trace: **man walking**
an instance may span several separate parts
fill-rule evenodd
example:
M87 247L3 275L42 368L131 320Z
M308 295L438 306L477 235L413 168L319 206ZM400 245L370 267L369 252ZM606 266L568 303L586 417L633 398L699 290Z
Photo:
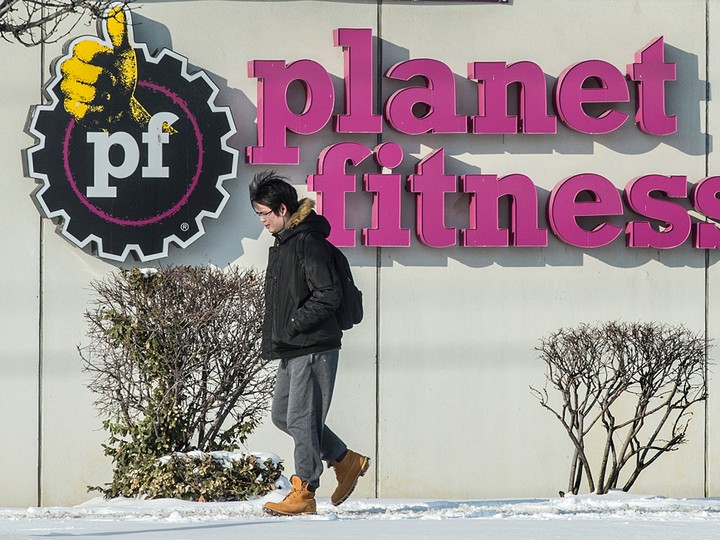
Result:
M273 424L293 438L296 474L291 477L292 490L280 503L265 503L264 510L273 515L315 514L316 510L315 491L318 487L324 460L335 470L338 485L331 497L332 504L339 505L347 499L369 467L369 458L349 450L343 441L325 425L334 387L342 335L335 313L341 301L341 289L327 238L330 232L330 225L326 218L315 213L313 200L307 199L298 200L297 192L286 179L270 171L255 176L250 186L250 201L264 226L275 238L275 245L270 248L266 278L262 347L263 358L280 359L271 415Z

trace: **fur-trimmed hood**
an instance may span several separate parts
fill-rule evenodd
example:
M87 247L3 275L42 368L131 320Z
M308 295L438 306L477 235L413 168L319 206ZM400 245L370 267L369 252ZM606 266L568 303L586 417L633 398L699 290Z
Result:
M326 238L329 236L331 228L327 219L323 216L319 215L314 211L315 201L308 198L304 198L299 201L300 204L296 212L291 215L285 228L276 235L277 241L283 243L290 238L301 232L317 232Z
M316 204L314 200L308 198L304 198L299 201L300 204L298 209L295 213L290 216L287 226L287 229L292 229L308 218L313 211Z

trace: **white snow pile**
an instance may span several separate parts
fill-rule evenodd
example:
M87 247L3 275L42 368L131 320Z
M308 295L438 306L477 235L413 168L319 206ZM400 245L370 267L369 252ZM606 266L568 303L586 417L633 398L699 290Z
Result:
M265 461L270 460L276 465L282 461L280 457L274 453L260 452L249 452L247 453L241 452L217 451L205 452L196 450L185 453L178 452L160 457L158 461L164 464L169 462L173 457L195 459L199 460L208 455L221 464L224 468L232 468L235 462L241 462L252 456L257 459L257 466L261 469L265 469Z
M677 499L653 496L637 496L618 491L601 496L591 495L567 496L563 498L510 500L426 500L350 499L340 507L333 507L328 499L320 498L318 502L318 514L311 518L317 520L411 520L424 519L441 520L464 519L521 519L558 520L582 518L587 519L641 519L645 520L694 519L720 521L720 499ZM120 498L108 500L99 496L75 507L32 507L25 509L0 508L0 520L47 519L72 519L127 520L190 522L244 518L279 519L266 516L261 509L266 500L281 500L290 488L287 479L283 477L282 488L265 497L243 502L196 502L173 499L142 499Z
M279 489L265 497L245 502L202 503L168 499L153 500L96 498L74 507L33 507L25 509L0 508L0 539L24 540L81 537L85 540L106 540L110 538L139 538L157 540L236 540L240 538L262 538L266 540L307 539L350 540L359 538L405 540L469 539L476 540L556 540L560 539L607 540L617 538L717 540L720 536L720 499L678 499L613 492L604 496L587 495L547 499L499 500L404 500L351 498L339 507L332 506L328 498L319 498L317 515L289 517L275 517L264 514L262 506L266 500L280 500L290 488L284 476Z

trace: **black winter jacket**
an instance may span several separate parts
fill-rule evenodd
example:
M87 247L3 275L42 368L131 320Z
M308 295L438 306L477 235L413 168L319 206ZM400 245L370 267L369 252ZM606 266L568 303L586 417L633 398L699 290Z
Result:
M330 232L330 225L326 218L313 212L314 201L303 198L299 209L291 217L285 229L275 235L275 245L270 248L266 277L265 300L265 315L263 323L262 356L269 359L290 358L341 347L342 331L334 315L341 301L341 291L329 244L326 239Z

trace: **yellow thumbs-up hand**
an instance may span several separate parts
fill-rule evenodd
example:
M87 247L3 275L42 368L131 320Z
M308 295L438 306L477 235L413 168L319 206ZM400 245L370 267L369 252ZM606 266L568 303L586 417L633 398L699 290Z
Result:
M116 5L108 12L104 22L111 46L90 39L77 42L72 49L72 56L62 62L60 68L63 78L60 87L64 97L64 109L86 128L106 130L114 123L122 119L130 119L142 127L146 127L151 116L134 96L138 78L136 53L130 42L126 15L121 5Z

